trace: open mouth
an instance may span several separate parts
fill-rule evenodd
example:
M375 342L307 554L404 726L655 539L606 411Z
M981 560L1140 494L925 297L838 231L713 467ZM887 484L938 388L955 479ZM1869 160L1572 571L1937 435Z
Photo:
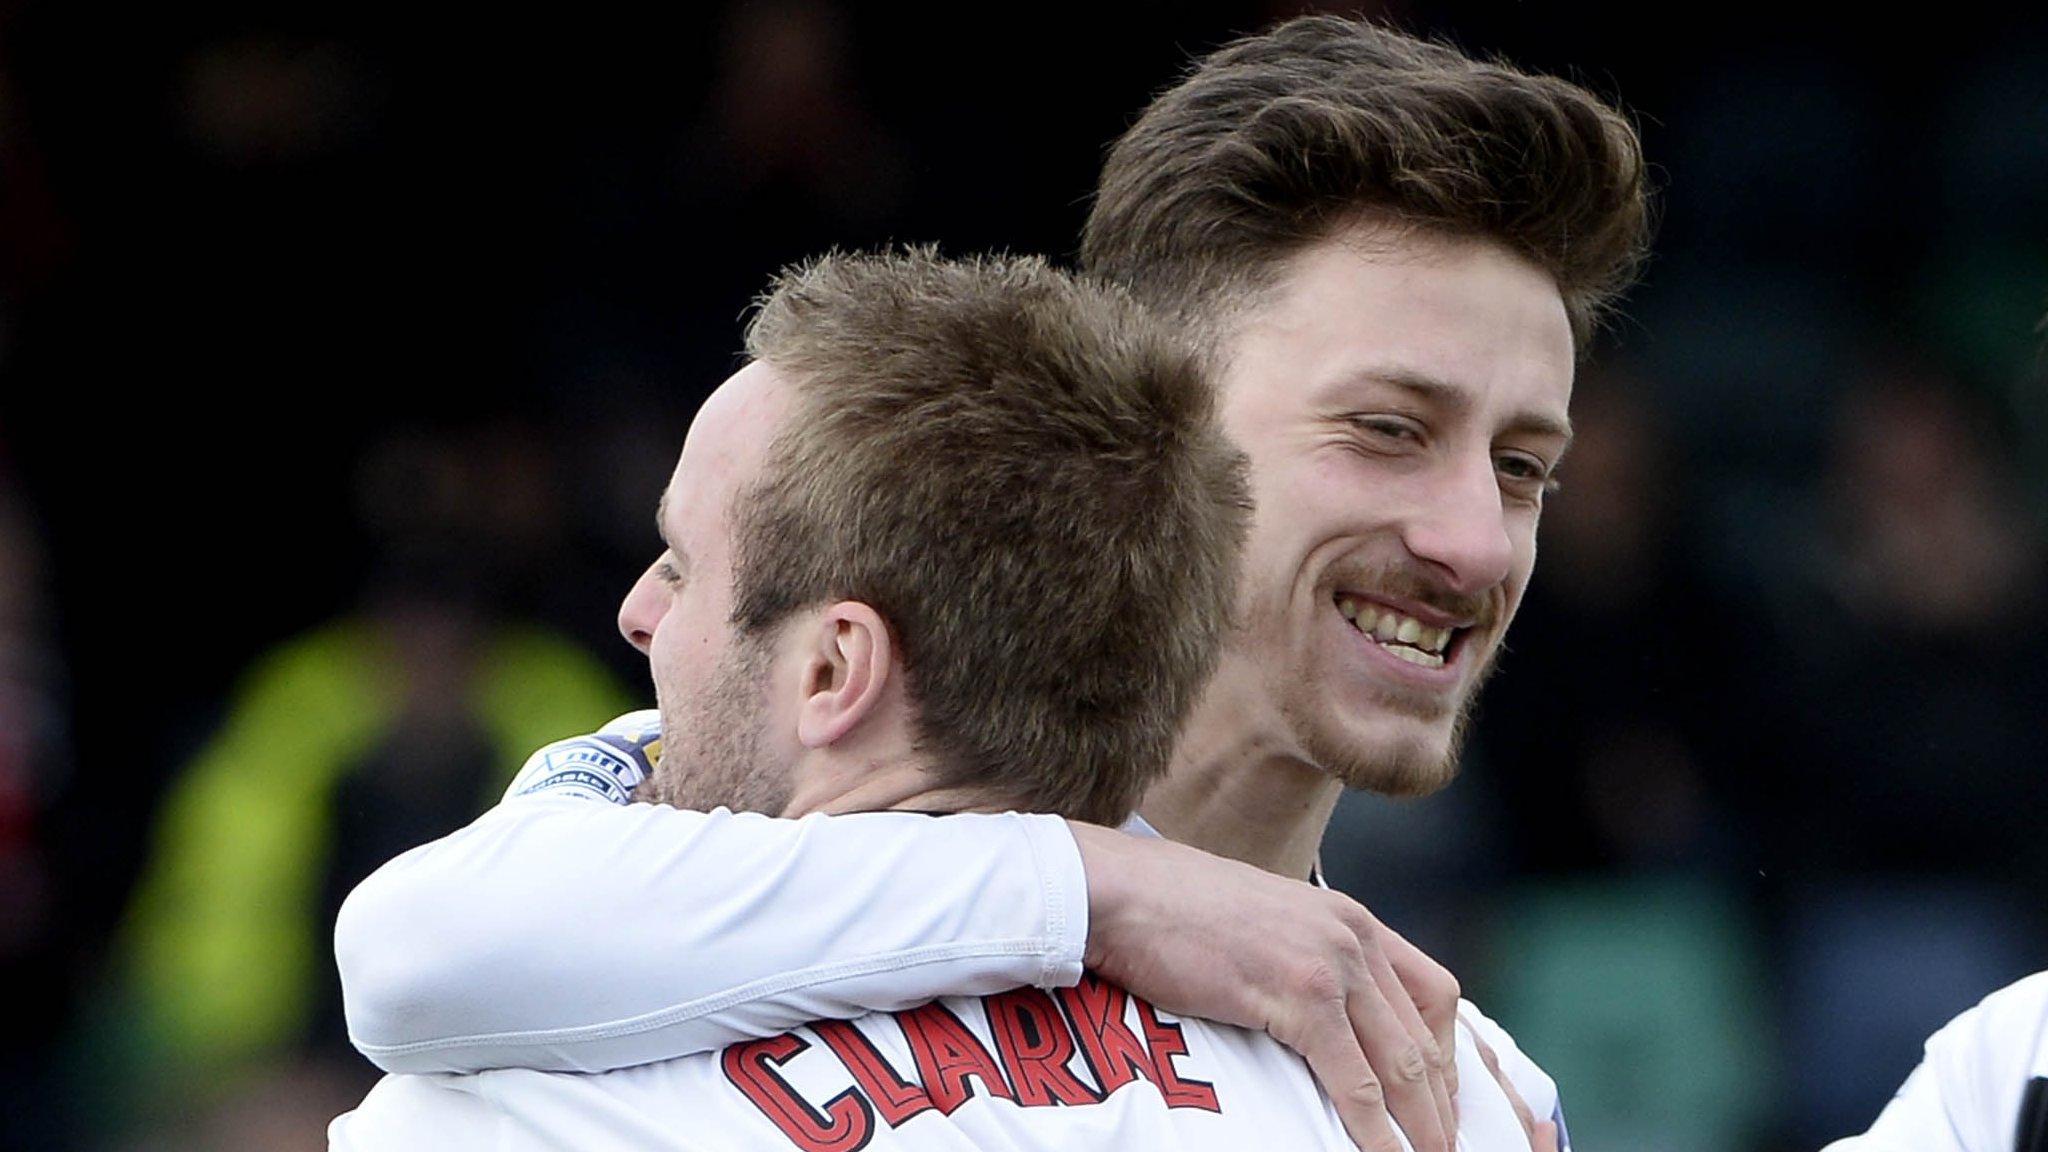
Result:
M1338 593L1335 598L1337 608L1355 630L1371 639L1387 653L1414 665L1434 669L1444 667L1448 649L1464 628L1432 625L1379 604Z

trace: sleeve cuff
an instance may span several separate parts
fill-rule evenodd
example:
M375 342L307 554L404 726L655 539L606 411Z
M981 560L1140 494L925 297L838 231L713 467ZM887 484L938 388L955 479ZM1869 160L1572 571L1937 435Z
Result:
M1046 946L1036 985L1046 988L1074 986L1081 979L1088 928L1088 888L1079 849L1065 820L1051 815L1017 815L1037 873L1045 917L1043 938Z

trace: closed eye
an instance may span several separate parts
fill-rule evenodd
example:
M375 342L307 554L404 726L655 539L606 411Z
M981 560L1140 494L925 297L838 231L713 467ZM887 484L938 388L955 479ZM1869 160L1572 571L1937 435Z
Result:
M1417 422L1403 417L1380 415L1353 415L1346 418L1351 425L1371 438L1386 443L1421 444L1424 439L1423 429Z

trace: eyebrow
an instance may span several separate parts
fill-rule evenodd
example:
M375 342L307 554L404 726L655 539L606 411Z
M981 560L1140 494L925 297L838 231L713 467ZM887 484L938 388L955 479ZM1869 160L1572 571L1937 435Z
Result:
M1385 384L1410 393L1438 406L1462 412L1471 408L1471 399L1466 392L1438 378L1408 370L1393 369L1367 371L1359 379ZM1568 419L1561 420L1543 413L1526 411L1517 413L1509 422L1507 430L1557 437L1568 444L1573 439L1574 431Z

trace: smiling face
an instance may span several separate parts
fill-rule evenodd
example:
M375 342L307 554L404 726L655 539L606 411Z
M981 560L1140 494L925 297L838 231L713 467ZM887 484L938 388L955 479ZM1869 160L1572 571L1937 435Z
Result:
M1453 774L1461 725L1527 586L1534 561L1536 528L1548 480L1566 446L1575 348L1557 285L1544 271L1491 241L1360 225L1310 246L1291 259L1260 303L1237 319L1225 342L1224 420L1251 461L1257 513L1247 552L1242 630L1225 656L1236 681L1256 684L1285 728L1280 747L1352 786L1402 796L1442 787Z

